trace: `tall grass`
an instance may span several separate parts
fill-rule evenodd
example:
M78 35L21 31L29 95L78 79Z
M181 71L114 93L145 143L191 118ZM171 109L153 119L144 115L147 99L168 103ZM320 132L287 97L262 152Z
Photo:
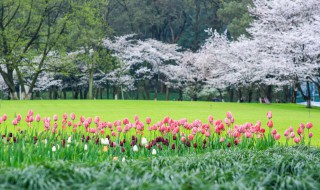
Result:
M230 149L218 150L199 155L194 155L186 157L173 156L169 157L145 158L146 159L119 161L106 161L101 163L91 162L82 163L78 162L62 161L47 162L39 163L21 168L1 167L0 172L0 188L3 189L114 189L309 189L320 189L320 149L301 146L294 146L292 147L276 147L261 151L257 150Z

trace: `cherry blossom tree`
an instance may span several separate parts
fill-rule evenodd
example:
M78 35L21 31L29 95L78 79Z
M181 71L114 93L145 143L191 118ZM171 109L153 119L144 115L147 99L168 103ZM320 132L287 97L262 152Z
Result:
M267 53L270 57L274 58L273 61L268 63L273 68L274 75L271 71L270 76L275 76L295 85L295 87L301 90L300 82L306 82L309 90L309 79L311 80L318 81L319 71L319 33L320 27L319 23L320 14L318 8L320 6L320 2L315 0L298 0L294 1L288 0L279 1L273 0L253 0L254 7L249 10L256 19L248 30L257 43L258 51ZM308 94L303 96L310 104L310 93L308 89Z
M134 39L135 34L125 35L127 36L116 37L113 41L109 39L104 39L104 45L108 48L114 51L114 55L118 57L124 64L121 66L123 71L130 71L134 67L139 68L135 72L135 78L142 80L154 79L155 82L154 87L154 99L158 99L157 98L158 91L157 90L159 82L165 83L169 84L170 78L167 71L169 65L171 65L175 60L179 60L183 54L178 51L179 47L175 44L166 44L156 40L151 39L143 40L138 40Z

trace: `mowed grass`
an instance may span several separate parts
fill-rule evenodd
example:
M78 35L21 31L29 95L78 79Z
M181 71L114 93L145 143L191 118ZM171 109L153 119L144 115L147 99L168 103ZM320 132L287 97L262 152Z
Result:
M134 121L134 116L138 115L141 121L145 121L145 117L150 117L153 123L157 122L167 116L176 119L187 118L189 122L197 119L207 123L207 117L212 114L214 118L224 120L227 111L231 111L235 119L235 124L242 124L246 122L256 123L259 119L262 123L265 129L267 124L266 111L272 111L273 115L274 128L278 130L282 136L281 141L284 142L283 132L290 126L293 126L296 130L301 123L313 122L314 126L311 131L314 133L313 145L320 145L319 141L320 131L320 108L316 108L308 109L304 106L292 104L275 104L237 103L196 102L186 101L179 102L177 101L132 101L126 100L122 101L106 100L51 100L23 101L6 101L2 100L0 104L0 114L6 113L8 117L8 126L13 127L11 122L16 114L21 114L23 119L27 114L28 110L32 109L35 114L40 114L41 118L46 117L51 117L57 113L61 122L62 113L75 113L78 120L81 115L88 117L100 116L102 121L111 121L122 120L128 117L130 121Z

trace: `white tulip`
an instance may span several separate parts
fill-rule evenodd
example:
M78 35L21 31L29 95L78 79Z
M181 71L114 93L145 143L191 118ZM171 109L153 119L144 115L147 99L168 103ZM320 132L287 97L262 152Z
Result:
M101 144L104 145L109 145L109 141L108 138L103 139L102 137L101 139Z
M52 148L52 152L56 152L56 147L54 145Z
M70 145L71 141L71 137L68 137L67 143L69 143Z
M136 152L138 152L138 148L137 145L134 145L133 147L133 151Z
M88 145L86 143L84 146L84 150L87 151L88 149Z
M141 144L142 146L146 146L148 143L146 138L144 136L141 140Z
M122 159L122 162L125 162L126 160L124 156Z
M153 149L152 151L152 155L156 155L157 154L156 149Z

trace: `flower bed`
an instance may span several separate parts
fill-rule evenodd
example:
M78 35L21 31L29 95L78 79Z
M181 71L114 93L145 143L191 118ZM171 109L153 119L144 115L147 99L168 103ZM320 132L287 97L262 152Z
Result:
M287 146L291 144L301 144L310 145L313 134L309 131L313 127L313 123L300 124L296 132L291 126L283 133L287 143L281 145L278 141L282 136L274 127L272 120L272 112L267 113L268 121L265 127L259 120L255 124L249 123L245 123L241 125L236 124L231 112L227 112L224 121L216 119L212 116L208 116L208 122L204 122L197 120L190 122L186 119L175 120L167 116L163 120L152 123L151 118L146 118L144 123L137 115L132 122L127 118L113 122L103 121L97 116L94 118L80 116L78 120L74 113L68 114L63 114L61 120L55 114L53 118L45 117L41 119L41 115L35 115L31 109L25 118L23 123L22 117L19 113L12 122L15 131L7 131L8 123L5 113L1 118L2 141L0 143L0 161L9 166L16 166L45 161L60 160L65 160L99 162L105 160L120 160L124 161L127 159L148 157L199 154L210 152L216 149L264 149L276 146Z

